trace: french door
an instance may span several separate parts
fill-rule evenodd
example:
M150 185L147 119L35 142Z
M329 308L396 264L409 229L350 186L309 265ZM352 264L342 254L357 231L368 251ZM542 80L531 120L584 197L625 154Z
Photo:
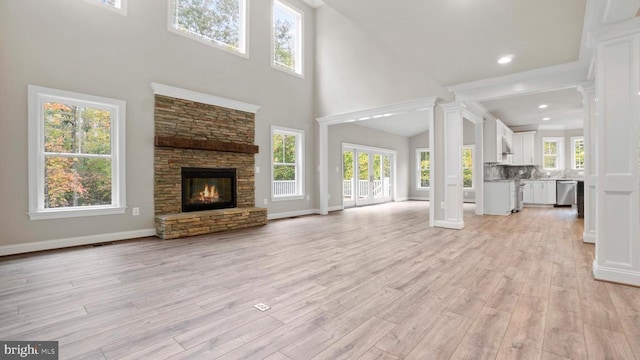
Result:
M366 148L351 147L343 146L343 203L344 207L360 206L386 202L393 200L392 184L394 153Z

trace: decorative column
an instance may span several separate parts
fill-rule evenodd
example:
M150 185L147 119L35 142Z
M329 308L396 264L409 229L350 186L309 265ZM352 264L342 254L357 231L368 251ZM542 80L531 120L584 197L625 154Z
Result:
M639 166L640 154L639 150L640 124L640 18L636 18L611 27L596 37L597 44L596 63L596 105L598 117L596 142L597 146L597 179L596 256L593 265L594 278L639 286L640 282L640 207Z
M463 114L464 106L458 102L440 105L443 111L443 116L442 121L437 121L436 126L442 125L443 129L442 155L435 158L443 162L443 166L440 167L443 171L442 183L436 182L436 192L443 195L441 199L437 198L436 202L431 204L432 208L438 206L441 210L437 212L435 226L456 229L462 229L464 226L463 213L463 188L462 165L463 129Z
M597 182L597 177L596 152L597 146L596 142L597 136L597 120L595 97L595 86L593 82L588 82L580 85L579 90L583 96L584 118L584 156L585 160L584 177L584 226L583 241L586 243L596 243L596 222L597 204L596 200Z
M328 201L329 203L328 188L328 123L319 123L319 191L320 213L322 215L328 215Z

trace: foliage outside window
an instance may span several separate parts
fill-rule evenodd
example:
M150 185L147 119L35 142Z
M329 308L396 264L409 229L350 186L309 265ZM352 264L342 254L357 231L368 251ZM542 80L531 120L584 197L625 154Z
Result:
M283 198L296 198L303 197L304 193L302 176L303 172L303 156L304 132L299 130L272 127L272 196L274 199Z
M578 170L582 170L585 168L584 151L584 137L573 137L572 140L572 169Z
M473 189L473 154L474 146L464 146L463 149L462 168L463 166L463 188L468 189Z
M274 0L273 7L273 65L278 68L293 72L300 75L302 74L302 13L294 8L278 0Z
M543 138L543 170L562 170L562 156L563 138Z
M93 3L115 11L123 14L126 15L126 1L128 0L89 0Z
M125 102L118 100L97 97L29 85L29 121L30 217L34 219L92 215L124 212L124 142Z
M416 149L417 159L417 167L418 171L417 188L420 189L426 189L430 188L430 153L429 149L420 148Z
M170 0L170 19L169 30L204 42L235 53L246 54L246 0Z

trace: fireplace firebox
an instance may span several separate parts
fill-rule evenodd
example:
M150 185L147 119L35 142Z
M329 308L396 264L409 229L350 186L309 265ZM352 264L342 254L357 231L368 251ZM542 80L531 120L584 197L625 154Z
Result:
M222 168L186 168L182 167L182 212L188 212L228 208L232 208L236 207L236 183L237 173L236 169Z

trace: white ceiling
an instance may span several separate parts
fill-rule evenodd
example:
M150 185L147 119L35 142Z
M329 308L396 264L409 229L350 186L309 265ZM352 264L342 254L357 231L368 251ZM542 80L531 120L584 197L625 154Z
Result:
M583 112L582 97L576 88L571 88L522 96L516 96L498 100L487 101L480 103L496 117L500 119L509 127L520 127L529 126L536 127L541 126L549 128L583 128ZM537 108L540 104L545 104L549 106L544 109ZM543 117L551 117L550 121L543 121Z
M423 111L415 111L411 112L402 113L380 118L363 121L354 122L353 124L367 127L382 131L407 137L411 137L424 132L428 130L427 114Z
M426 69L437 82L444 86L501 76L544 67L577 61L579 56L586 0L486 0L482 1L466 0L406 0L401 2L384 0L324 0L324 2L346 16L373 36L381 40L400 56L407 57ZM513 62L505 66L497 65L497 58L507 54L515 55Z

